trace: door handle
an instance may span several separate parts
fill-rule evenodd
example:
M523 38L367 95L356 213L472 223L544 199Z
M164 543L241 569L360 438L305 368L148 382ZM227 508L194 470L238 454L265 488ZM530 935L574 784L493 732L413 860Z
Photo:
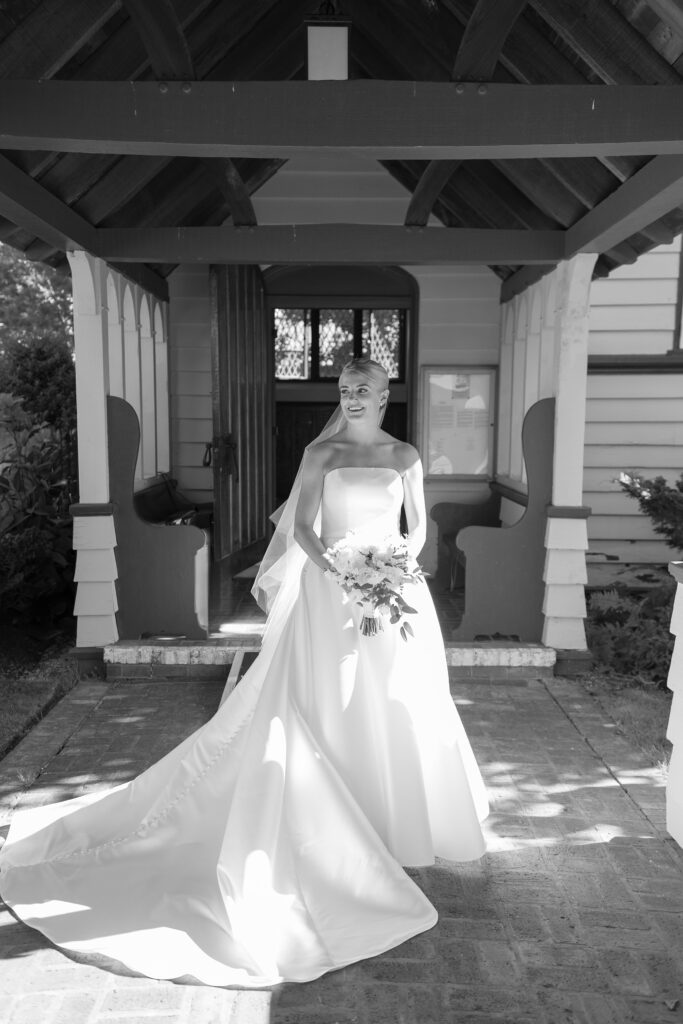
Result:
M232 434L218 436L214 436L212 443L206 445L205 454L204 453L203 466L211 465L212 457L217 458L219 467L224 467L226 472L230 475L234 477L235 483L239 482L239 469L237 455L237 443L233 438Z

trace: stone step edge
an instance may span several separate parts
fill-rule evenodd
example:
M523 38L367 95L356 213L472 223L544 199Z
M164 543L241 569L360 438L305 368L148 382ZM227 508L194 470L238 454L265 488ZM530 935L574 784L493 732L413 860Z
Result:
M122 642L106 646L103 653L104 664L131 665L151 664L162 665L230 665L237 651L259 651L259 645L254 636L241 638L235 637L227 641L174 644L155 644L149 641L135 642ZM555 664L557 656L555 649L535 644L513 644L497 641L482 644L445 641L446 662L449 666L514 667L552 668Z

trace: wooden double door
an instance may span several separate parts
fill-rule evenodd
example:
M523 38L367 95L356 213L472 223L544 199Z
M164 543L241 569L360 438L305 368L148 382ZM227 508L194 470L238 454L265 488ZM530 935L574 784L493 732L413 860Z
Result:
M237 265L211 267L212 333L212 379L213 431L212 458L214 485L214 556L231 575L260 560L271 533L269 515L274 507L273 484L274 376L272 346L262 273L258 267Z

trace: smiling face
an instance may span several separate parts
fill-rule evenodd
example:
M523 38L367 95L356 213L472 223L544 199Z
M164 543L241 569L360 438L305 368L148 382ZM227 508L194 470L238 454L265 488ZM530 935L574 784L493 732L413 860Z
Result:
M388 397L388 389L382 389L364 374L351 371L344 371L341 376L339 382L340 402L344 415L349 422L367 422L375 425L379 423L382 410Z

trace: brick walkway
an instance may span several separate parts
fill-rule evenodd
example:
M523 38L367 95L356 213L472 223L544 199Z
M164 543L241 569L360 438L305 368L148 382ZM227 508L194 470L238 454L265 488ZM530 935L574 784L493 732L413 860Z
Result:
M664 798L662 778L640 753L633 751L578 684L565 680L454 681L454 694L490 787L492 813L487 825L489 852L480 863L463 867L445 863L413 873L440 911L436 928L387 954L309 983L253 992L153 981L76 962L0 909L0 1024L423 1024L485 1024L489 1022L561 1024L663 1024L683 1020L683 854L663 832ZM68 695L0 765L0 807L5 825L15 805L69 797L92 787L109 786L136 774L209 717L218 702L220 686L210 683L127 684L84 682Z

